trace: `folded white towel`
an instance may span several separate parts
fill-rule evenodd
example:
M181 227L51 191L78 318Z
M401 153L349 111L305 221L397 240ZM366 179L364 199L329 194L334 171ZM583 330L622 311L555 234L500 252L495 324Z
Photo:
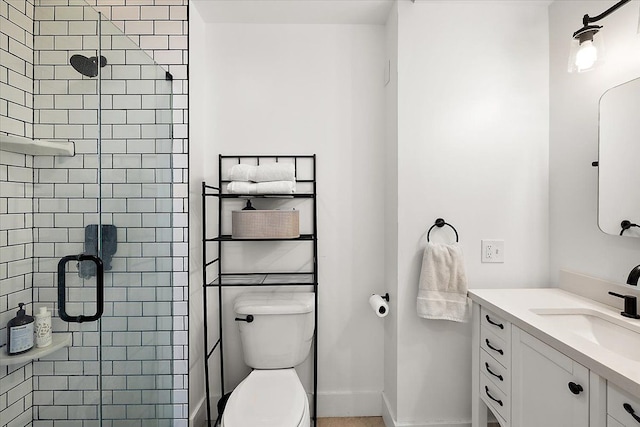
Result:
M257 184L249 182L239 181L232 181L227 185L227 189L229 193L234 194L256 194L257 188Z
M256 184L257 190L256 189L257 194L290 194L295 193L296 189L296 181L273 181L271 182L259 182Z
M469 321L470 305L467 296L467 280L464 265L464 260L461 247L456 244L449 245L428 243L423 255L417 302L417 312L419 317L430 319L440 319L461 322Z
M242 164L235 164L230 170L228 179L231 181L241 181L245 182L254 181L255 173L257 167L252 165Z
M295 181L295 168L293 163L266 163L258 166L255 171L255 174L251 180L257 182L290 181Z
M295 181L295 166L291 163L269 163L257 166L245 164L236 164L230 168L228 180L230 181L249 182L262 182L285 181Z
M228 192L232 194L244 194L248 195L267 194L291 194L295 193L296 187L296 183L293 181L280 181L256 183L237 181L232 181L227 186Z

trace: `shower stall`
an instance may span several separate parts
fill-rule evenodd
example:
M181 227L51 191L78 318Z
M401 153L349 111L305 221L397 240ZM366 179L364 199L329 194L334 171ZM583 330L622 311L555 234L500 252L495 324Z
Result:
M24 135L35 155L17 150L0 152L0 255L0 352L6 352L6 321L14 316L18 301L26 303L29 314L46 305L54 314L52 331L70 343L42 357L15 362L8 356L0 360L0 426L187 426L186 284L184 280L185 232L182 145L173 143L172 77L112 23L83 0L26 0L33 11L33 54L32 73L28 63L23 78L33 80L32 100L25 100L25 107L33 112L30 128ZM50 144L73 141L73 155L60 155L38 150L44 139ZM0 0L10 15L15 2ZM0 129L0 134L11 135L12 129Z

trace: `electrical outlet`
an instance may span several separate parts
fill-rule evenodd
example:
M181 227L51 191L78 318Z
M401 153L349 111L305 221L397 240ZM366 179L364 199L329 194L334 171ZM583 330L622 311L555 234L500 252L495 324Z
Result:
M486 263L504 263L504 240L481 240L481 262Z

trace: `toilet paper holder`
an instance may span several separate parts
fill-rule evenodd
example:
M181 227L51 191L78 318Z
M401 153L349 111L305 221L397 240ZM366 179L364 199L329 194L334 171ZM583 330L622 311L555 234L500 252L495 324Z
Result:
M388 304L390 297L388 292L383 295L376 294L372 294L369 299L369 304L374 311L378 317L386 317L389 312L389 308Z

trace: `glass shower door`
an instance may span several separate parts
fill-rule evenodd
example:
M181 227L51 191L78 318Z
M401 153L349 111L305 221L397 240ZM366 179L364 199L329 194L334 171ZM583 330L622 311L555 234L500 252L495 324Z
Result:
M60 16L68 16L67 31L77 33L76 41L69 39L67 49L40 50L35 67L42 78L37 81L36 100L39 105L35 130L42 138L74 140L76 147L75 157L35 158L34 215L34 300L55 310L53 330L72 333L72 346L34 363L34 426L169 426L184 416L174 402L181 392L177 392L174 375L174 312L173 265L174 229L172 110L172 78L116 27L81 0L69 0ZM60 19L56 18L56 26L40 25L36 36L43 40L59 31Z

